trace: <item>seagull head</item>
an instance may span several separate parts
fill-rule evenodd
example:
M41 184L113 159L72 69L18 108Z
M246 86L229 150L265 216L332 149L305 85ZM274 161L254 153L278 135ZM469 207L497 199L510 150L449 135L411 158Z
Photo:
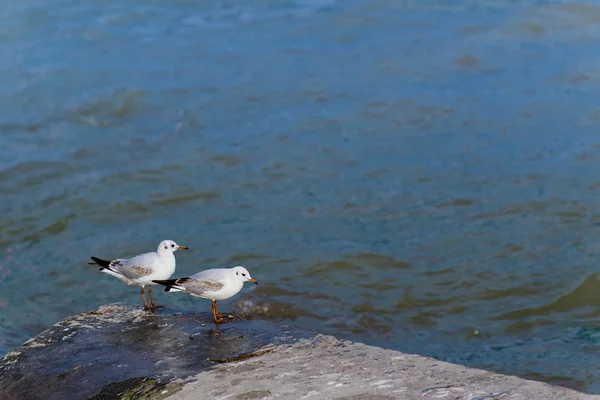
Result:
M159 253L173 253L178 250L187 250L188 248L189 247L179 245L173 241L171 240L163 240L159 245L157 251Z
M231 269L234 273L236 279L244 283L247 281L251 282L258 285L258 282L250 276L250 274L244 267L240 266L237 266Z

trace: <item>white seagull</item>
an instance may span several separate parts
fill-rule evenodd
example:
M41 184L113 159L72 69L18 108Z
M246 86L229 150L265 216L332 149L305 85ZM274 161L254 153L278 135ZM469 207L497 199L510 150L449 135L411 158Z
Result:
M170 278L175 271L176 267L176 260L173 253L178 250L187 250L189 247L177 245L173 240L163 240L159 245L156 252L144 253L129 259L116 259L112 261L103 260L96 257L90 257L94 262L100 266L99 271L112 275L128 285L134 285L141 286L141 293L145 309L151 309L161 307L154 303L153 299L152 290L153 280L162 280ZM147 306L144 289L147 284L150 297L151 306Z
M210 300L212 301L213 320L216 324L223 322L223 316L217 312L216 300L225 300L239 293L242 288L244 283L248 281L258 285L258 282L250 276L250 274L242 265L231 268L212 269L203 271L189 277L165 280L153 280L154 283L162 284L166 286L165 291L182 291L187 293L192 296Z

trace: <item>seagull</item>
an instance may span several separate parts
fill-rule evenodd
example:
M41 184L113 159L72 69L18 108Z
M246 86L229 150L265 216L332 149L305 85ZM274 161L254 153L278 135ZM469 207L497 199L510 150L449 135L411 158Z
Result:
M144 306L145 309L153 309L161 306L156 305L153 300L152 290L153 280L169 279L175 271L176 267L176 260L173 253L178 250L187 250L188 247L179 245L171 240L163 240L159 245L156 252L144 253L129 259L116 259L112 261L105 260L95 257L90 258L95 262L90 264L97 264L100 266L99 271L112 275L128 285L136 285L141 286L141 293ZM147 306L144 289L147 284L150 298L151 306Z
M194 297L198 297L212 301L212 307L213 317L215 324L223 323L223 316L217 312L216 300L225 300L239 293L246 281L258 284L256 280L251 277L249 272L243 266L237 266L232 268L209 269L198 273L189 277L165 280L153 280L153 282L166 286L165 292L174 291L183 291Z

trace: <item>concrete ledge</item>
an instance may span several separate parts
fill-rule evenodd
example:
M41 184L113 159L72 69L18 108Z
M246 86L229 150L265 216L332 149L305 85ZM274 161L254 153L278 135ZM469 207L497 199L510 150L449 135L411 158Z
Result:
M239 316L219 326L212 324L212 316L207 313L177 313L167 309L156 312L146 312L137 307L114 304L100 307L97 311L75 315L60 322L6 355L0 362L0 391L2 400L57 399L84 399L107 400L113 399L180 400L225 399L325 399L348 400L421 399L425 398L482 400L499 399L600 399L600 396L583 394L569 389L438 361L423 357L340 340L330 336L318 335L259 320L248 320Z

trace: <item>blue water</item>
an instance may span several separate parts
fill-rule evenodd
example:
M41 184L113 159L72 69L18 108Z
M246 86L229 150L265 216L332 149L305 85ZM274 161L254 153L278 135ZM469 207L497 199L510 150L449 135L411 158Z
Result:
M197 2L193 1L26 1L4 4L0 17L0 350L6 352L65 316L114 301L140 304L139 293L86 265L91 255L112 259L154 250L161 239L172 239L193 249L177 255L177 277L207 268L244 264L261 284L220 306L353 340L600 393L596 370L600 305L598 214L600 143L598 138L600 63L597 40L600 23L600 3L560 1L316 1ZM186 296L155 292L157 301L174 308L209 310L209 304Z

